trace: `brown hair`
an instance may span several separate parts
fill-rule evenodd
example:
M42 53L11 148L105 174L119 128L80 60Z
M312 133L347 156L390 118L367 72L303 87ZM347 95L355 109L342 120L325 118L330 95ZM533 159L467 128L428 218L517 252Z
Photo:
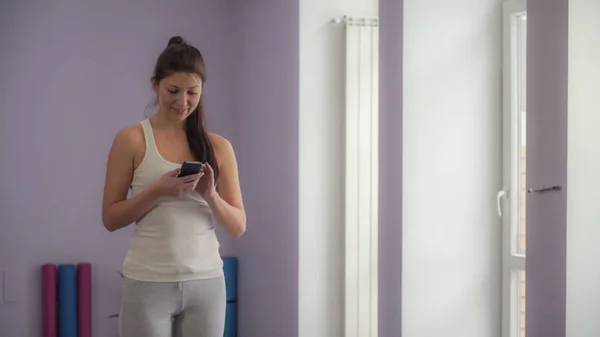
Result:
M180 72L185 73L194 74L200 77L202 87L206 82L206 72L203 57L199 50L195 47L189 44L181 36L173 36L169 41L167 46L159 56L156 63L152 80L157 84L164 78L174 73ZM214 171L215 182L218 177L219 170L215 154L206 129L202 96L198 105L186 120L185 125L188 143L192 153L198 161L210 164Z

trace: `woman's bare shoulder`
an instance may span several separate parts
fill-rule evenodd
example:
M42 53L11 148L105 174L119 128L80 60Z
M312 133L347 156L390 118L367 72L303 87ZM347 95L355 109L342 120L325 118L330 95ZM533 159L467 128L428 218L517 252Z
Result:
M235 156L232 144L228 139L220 135L213 133L209 132L208 135L209 138L216 156L219 167L224 165L228 167L231 162L235 161Z
M125 127L118 130L114 138L113 143L113 148L120 153L127 153L135 156L139 153L145 151L145 142L143 130L142 126L138 123L139 124L130 125Z
M224 151L228 152L229 151L230 151L232 146L230 141L228 139L221 135L215 133L209 132L208 131L208 136L215 150L221 153Z

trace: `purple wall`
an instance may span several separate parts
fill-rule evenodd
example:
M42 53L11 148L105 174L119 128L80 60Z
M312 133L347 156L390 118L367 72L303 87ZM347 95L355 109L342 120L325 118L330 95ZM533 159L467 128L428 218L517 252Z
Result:
M381 70L380 77L380 179L384 183L380 185L379 206L380 225L379 233L379 337L393 337L401 335L402 277L402 170L402 146L403 68L403 1L391 0L379 0L380 22L380 66Z
M528 119L527 128L528 156L527 160L528 186L536 188L558 184L564 187L563 191L540 194L529 194L527 200L527 300L527 312L526 319L527 337L564 337L566 333L565 323L566 307L566 260L567 164L568 40L568 0L528 0L528 10L527 101Z
M0 270L6 273L6 289L16 303L0 303L0 336L41 336L39 266L44 263L73 263L89 260L93 265L93 331L95 336L116 336L116 321L106 318L119 310L120 282L118 273L127 247L130 228L111 234L102 227L100 210L107 153L115 132L120 128L142 120L146 106L153 97L149 81L154 61L172 34L180 34L197 44L205 54L208 68L207 111L211 128L238 143L233 126L235 105L230 93L237 81L234 65L238 61L235 21L229 20L232 10L230 2L187 0L166 2L152 1L137 6L133 2L111 1L89 2L61 0L47 1L24 1L8 0L0 6L0 142L0 177L1 199ZM245 194L251 198L251 190Z
M239 19L242 23L242 62L241 99L238 104L240 145L238 149L240 176L248 219L248 230L235 245L236 252L240 259L239 290L239 337L263 336L268 337L284 336L293 337L298 335L298 179L299 156L298 152L299 84L299 6L298 0L262 0L243 2Z
M240 280L239 319L240 337L261 336L297 336L298 320L298 195L299 31L298 0L263 0L244 3L240 12L243 32L243 58L241 99L239 107L240 144L238 151L241 178L249 221L247 233L234 246L240 258ZM386 70L381 73L381 142L382 146L381 179L387 183L381 186L380 271L380 337L397 336L400 332L401 310L401 213L398 207L401 203L401 151L397 150L401 142L402 72L402 22L403 1L391 0L380 0L381 24L381 67Z
M93 262L93 324L95 336L116 336L116 321L105 318L118 311L120 291L119 271L132 228L109 234L102 226L100 209L107 153L116 130L143 119L145 106L153 97L149 82L153 63L171 35L180 34L198 46L206 56L209 80L206 94L209 128L230 138L236 148L240 169L240 177L248 215L248 231L238 242L223 237L223 253L240 256L240 279L239 318L240 336L298 336L298 137L299 91L299 4L297 0L256 0L248 2L211 2L196 0L180 0L167 4L156 0L137 6L116 1L90 4L69 0L19 2L11 0L0 7L0 76L0 156L3 164L0 168L2 231L0 238L0 271L6 272L8 292L14 293L15 303L0 303L0 324L3 336L40 336L40 293L39 266L44 263L72 263L87 261ZM394 0L381 0L381 66L387 69L381 76L382 163L381 214L380 328L382 337L395 336L400 332L401 248L401 152L397 151L401 138L402 45L397 36L402 36L402 3Z

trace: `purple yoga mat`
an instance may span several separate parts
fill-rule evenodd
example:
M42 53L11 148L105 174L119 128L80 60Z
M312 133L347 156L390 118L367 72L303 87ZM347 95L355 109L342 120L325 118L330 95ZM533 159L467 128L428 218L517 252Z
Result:
M57 266L53 264L46 264L41 267L42 275L42 323L43 337L57 337Z
M91 294L91 264L87 263L81 263L77 265L77 311L78 315L77 319L78 337L91 337L91 303L92 299Z

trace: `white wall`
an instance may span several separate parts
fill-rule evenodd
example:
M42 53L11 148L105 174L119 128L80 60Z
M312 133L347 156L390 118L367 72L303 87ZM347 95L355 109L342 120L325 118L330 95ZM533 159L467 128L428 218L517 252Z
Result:
M569 0L569 73L568 102L568 171L567 230L567 307L566 328L568 337L600 336L600 326L597 321L600 315L600 208L600 134L598 130L600 123L600 102L598 98L600 87L600 23L600 2L596 0Z
M343 336L343 229L342 225L343 207L343 161L344 145L343 141L344 67L344 48L345 36L342 26L331 24L331 19L345 15L376 16L378 12L378 0L301 0L300 5L300 124L299 219L299 337L324 337Z
M403 222L402 337L500 337L501 320L500 274L501 226L495 210L495 195L501 184L501 87L502 43L501 0L404 0L404 27Z

